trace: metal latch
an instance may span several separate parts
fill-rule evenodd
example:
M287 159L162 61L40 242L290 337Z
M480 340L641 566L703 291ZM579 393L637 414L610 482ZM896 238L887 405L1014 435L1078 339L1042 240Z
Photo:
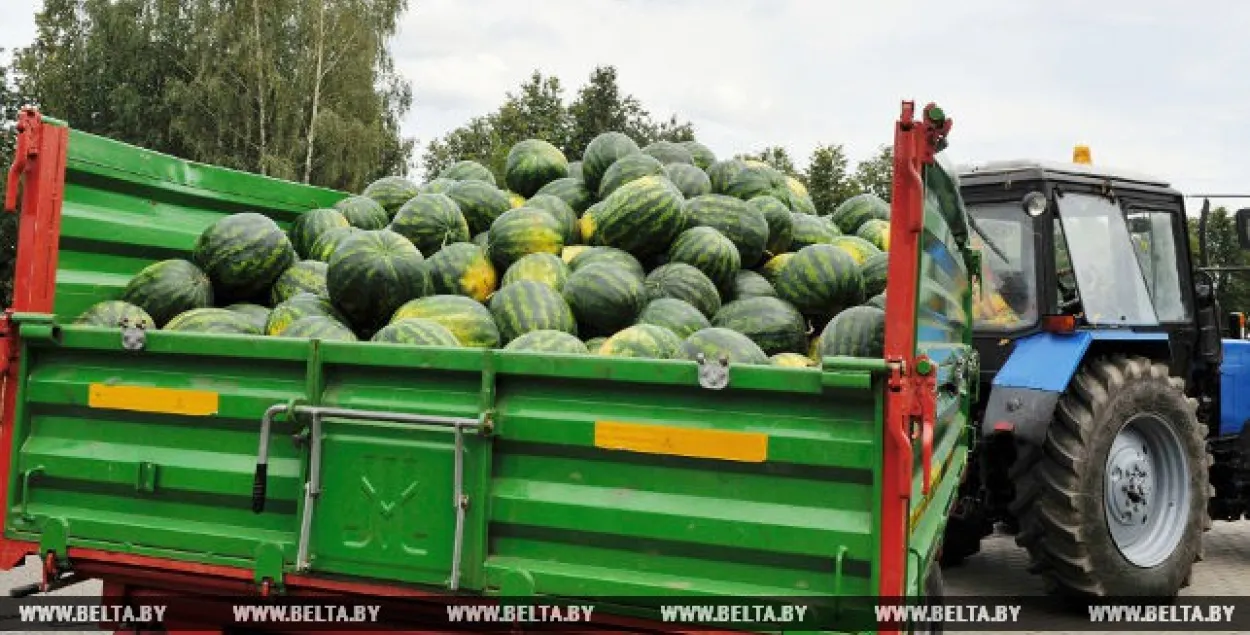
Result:
M714 362L708 360L704 353L699 353L697 357L698 369L698 379L701 387L712 390L720 390L726 388L729 382L729 359L723 353L718 360Z

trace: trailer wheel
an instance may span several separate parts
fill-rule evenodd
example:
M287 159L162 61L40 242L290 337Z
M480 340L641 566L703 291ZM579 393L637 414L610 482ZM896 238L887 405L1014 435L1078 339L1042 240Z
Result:
M945 593L944 586L944 581L939 563L935 561L931 563L926 573L924 584L924 605L943 605ZM913 632L917 634L927 634L938 635L944 631L943 623L938 621L919 624L915 624Z
M1011 511L1021 524L1016 543L1030 551L1031 572L1043 575L1049 593L1068 597L1139 596L1174 597L1188 582L1193 564L1201 555L1203 532L1211 527L1208 513L1210 457L1206 450L1206 429L1195 419L1196 401L1185 398L1182 379L1169 376L1167 365L1139 357L1097 358L1082 368L1061 397L1043 447L1022 447L1011 474L1017 490Z

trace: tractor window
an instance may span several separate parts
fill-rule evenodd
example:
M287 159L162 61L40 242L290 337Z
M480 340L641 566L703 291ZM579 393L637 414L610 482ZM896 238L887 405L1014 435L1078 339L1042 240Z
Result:
M973 287L973 304L976 329L982 331L1012 331L1035 324L1037 319L1037 303L1033 224L1016 201L970 206L969 213L992 245L987 245L985 240L975 231L972 235L972 244L981 252L982 268L982 283Z
M1147 326L1159 324L1151 298L1122 212L1118 205L1101 196L1070 193L1059 198L1060 214L1067 251L1073 270L1085 319L1092 325Z
M1163 211L1133 210L1126 215L1131 237L1147 288L1150 293L1158 319L1162 322L1172 322L1187 321L1190 317L1187 305L1181 292L1176 247L1176 234L1174 230L1175 214Z

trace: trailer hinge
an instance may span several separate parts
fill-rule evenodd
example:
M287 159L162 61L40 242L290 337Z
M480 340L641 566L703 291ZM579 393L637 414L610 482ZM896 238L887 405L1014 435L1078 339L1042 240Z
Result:
M936 366L927 356L918 356L915 361L915 372L907 377L910 388L910 398L909 419L912 440L921 444L922 470L922 493L927 496L930 492L932 459L936 413Z

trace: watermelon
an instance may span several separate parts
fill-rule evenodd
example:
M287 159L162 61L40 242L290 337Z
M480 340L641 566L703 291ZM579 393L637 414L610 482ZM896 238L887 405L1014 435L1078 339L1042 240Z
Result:
M443 170L439 175L439 179L458 181L476 180L486 183L493 187L497 187L497 182L493 173L486 167L480 163L469 160L463 160L455 163Z
M807 322L797 309L785 301L771 297L753 297L734 301L724 305L711 321L714 327L727 328L746 335L768 355L803 352L807 346Z
M793 195L801 197L810 197L810 193L804 184L795 177L787 175L785 178L785 186Z
M351 329L331 317L313 315L298 319L283 331L281 336L291 338L301 338L332 341L359 341Z
M842 249L829 245L812 245L799 250L782 269L775 284L778 297L791 303L805 314L820 317L831 316L846 307L861 303L865 297L863 280L855 261Z
M585 341L588 351L593 354L599 354L603 344L607 341L608 337L593 337Z
M884 292L887 285L888 261L888 254L883 252L869 257L860 267L860 273L864 281L865 295L875 296Z
M567 246L561 251L560 258L567 264L571 264L572 260L582 253L595 248L585 245L575 245L571 246Z
M666 328L682 338L688 337L697 331L711 327L711 323L703 313L688 302L674 298L662 298L651 301L644 309L638 318L638 324L649 324Z
M705 169L709 177L713 193L720 194L724 194L728 184L737 174L747 168L746 163L738 159L729 159L715 162Z
M865 305L878 308L884 311L886 306L885 303L885 293L881 293L874 296L865 302Z
M359 229L368 230L382 229L389 221L389 214L385 208L375 200L366 196L352 196L339 200L333 207L341 212L351 226Z
M448 190L446 195L455 201L466 220L472 234L487 231L495 220L505 212L513 208L508 196L502 191L484 182L476 180L467 180L459 182Z
M170 331L227 334L261 335L254 322L248 317L237 312L219 308L197 308L180 314L171 319L162 329Z
M308 293L300 293L278 305L268 314L263 333L270 336L279 336L296 321L302 318L310 316L318 316L327 317L342 323L344 319L341 313L335 308L328 298Z
M590 350L587 345L576 337L565 332L557 330L539 330L526 333L508 343L503 350L562 354L589 354Z
M611 131L600 134L590 141L583 154L582 177L589 191L598 193L601 180L611 165L622 157L641 153L640 149L636 143L626 135L619 132Z
M426 269L429 275L432 293L466 296L480 302L484 302L495 292L498 282L497 271L483 248L471 243L456 243L445 247L433 255L426 263Z
M555 180L568 177L568 161L564 154L549 142L538 139L528 139L515 144L508 153L505 168L505 179L509 188L513 191L527 198L538 192L542 187Z
M770 365L784 367L796 367L803 368L816 366L815 362L806 355L797 353L780 353L770 357Z
M362 231L347 239L330 259L327 275L327 285L330 299L355 328L368 333L383 325L396 309L408 301L426 294L430 285L422 254L404 237L392 231L384 230Z
M348 220L339 210L327 209L316 209L300 214L292 224L289 234L290 239L298 257L302 259L307 259L317 239L328 230L350 227Z
M665 174L674 184L683 195L687 199L711 193L711 183L706 173L697 167L683 163L672 163L665 166Z
M419 318L431 320L442 325L455 337L460 346L475 348L494 348L500 345L500 333L489 310L479 302L467 297L456 295L435 295L413 300L401 306L391 318L391 322L412 318Z
M685 164L694 166L694 158L690 151L678 143L661 140L652 143L642 149L641 152L656 159L665 165L672 164Z
M212 279L215 296L220 300L225 298L248 299L265 292L296 259L295 251L287 235L274 221L263 215L249 212L230 215L215 222L201 234L194 247L193 262Z
M489 231L485 231L475 235L470 242L479 247L486 253L486 251L489 247Z
M697 360L699 355L703 354L708 362L714 363L724 357L732 364L768 365L769 361L768 357L761 348L743 334L724 328L713 327L698 331L687 338L679 349L676 358L690 360Z
M501 287L523 280L529 280L545 284L557 291L561 291L570 274L570 268L562 259L554 255L546 253L537 253L524 256L509 267L502 278Z
M694 165L703 170L707 170L710 166L716 162L715 154L706 146L696 141L691 140L679 143L691 154Z
M885 312L875 307L867 306L854 306L839 313L826 326L820 337L820 357L845 356L867 358L881 358L884 353L885 321Z
M663 252L677 235L687 227L688 219L684 199L670 181L660 176L646 176L623 185L604 201L602 210L595 216L585 215L581 221L582 235L591 237L591 244L618 248L640 257Z
M406 238L426 257L430 257L441 249L444 245L469 241L470 236L468 224L456 203L446 194L420 194L410 199L399 208L389 226L390 230Z
M549 286L536 282L523 280L500 289L491 299L489 305L490 311L499 330L502 342L507 343L525 333L542 330L558 330L574 335L578 334L577 324L572 311L563 297Z
M458 347L459 343L457 339L448 329L438 322L424 318L404 318L392 322L379 329L370 341L374 342L409 345L413 346Z
M328 290L326 281L328 268L327 264L319 261L305 260L296 263L286 270L273 285L270 295L270 304L275 305L280 304L296 294L305 292L328 297Z
M538 194L527 200L526 207L543 210L549 213L560 225L564 244L575 244L581 240L580 230L578 226L579 218L576 212L566 203L556 196L544 194Z
M605 264L595 264L578 268L569 277L562 291L563 296L576 317L580 329L588 335L607 335L633 324L646 303L646 289L641 279L627 269Z
M568 176L570 178L574 178L579 180L583 180L583 165L582 161L573 161L569 163Z
M584 212L593 202L593 196L584 182L576 178L562 178L549 183L539 190L535 196L550 195L560 199L564 202L577 214Z
M890 206L884 200L872 193L865 193L851 197L839 205L830 216L831 220L835 223L843 234L854 234L868 219L878 219L888 221L890 217Z
M860 265L864 264L872 255L883 253L871 243L857 236L838 236L833 239L830 244L847 252Z
M889 221L872 218L863 223L857 231L855 235L871 243L880 250L888 252L890 239L890 225Z
M610 247L592 247L579 252L569 261L571 271L575 271L592 264L607 264L627 270L641 280L646 274L643 265L631 254L622 250Z
M415 183L403 177L397 176L388 176L375 180L364 189L361 195L372 199L382 206L389 218L393 216L403 204L420 193L419 188ZM365 230L373 228L360 227Z
M633 154L621 158L612 165L603 176L597 191L600 199L608 199L611 194L621 187L636 180L650 176L665 176L664 164L652 157L644 154Z
M449 191L451 187L455 185L457 179L440 177L420 186L419 190L421 194L444 194Z
M608 356L659 359L671 359L683 343L683 339L665 327L648 324L638 324L620 331L608 338L598 350L598 354Z
M505 190L504 192L507 196L512 210L523 206L526 204L526 198L517 193Z
M830 244L839 234L838 230L819 217L797 213L792 214L792 240L789 249L796 252L805 247L816 244Z
M122 292L120 300L136 306L147 312L157 326L162 326L176 315L194 309L212 306L214 299L213 287L207 275L190 261L174 259L157 262L144 268L133 277Z
M489 230L489 254L492 260L500 270L506 270L510 265L526 255L537 253L559 254L565 245L560 224L551 214L541 209L523 207L506 212L497 219Z
M578 234L582 243L588 245L596 243L595 231L600 217L601 217L605 202L601 201L591 206L583 213L579 219L578 228Z
M238 303L226 307L225 309L237 312L248 317L257 327L260 332L265 333L268 320L271 313L271 309L260 305L247 303Z
M770 193L779 187L785 187L784 175L773 167L765 163L756 161L743 161L743 168L737 171L722 185L722 189L718 190L714 187L714 192L747 201L758 196Z
M731 289L727 296L735 301L758 297L777 297L776 291L772 285L762 274L749 270L741 270L736 276Z
M668 262L680 262L693 266L703 272L719 289L728 289L736 278L741 265L740 254L735 244L713 227L693 227L680 234L672 244L668 253Z
M698 269L685 263L670 263L654 269L645 279L646 294L648 299L653 301L662 298L675 298L689 303L710 319L720 309L721 301L718 291L714 283Z
M764 217L769 228L769 235L765 248L768 253L774 255L784 253L789 249L793 239L794 231L792 214L786 205L773 196L765 195L750 199L749 203L759 210Z
M353 227L331 229L323 233L316 241L311 249L307 259L328 263L329 259L342 243L349 237L363 230Z
M818 211L813 200L808 196L797 196L791 192L787 192L783 190L779 191L775 190L774 195L787 205L792 212L801 213L812 215L818 215Z
M762 212L748 203L731 197L717 194L708 194L691 199L687 205L690 221L694 225L716 228L736 245L740 253L741 267L752 268L762 259L769 237L769 226Z
M89 308L75 320L74 324L112 328L129 327L140 327L148 330L155 329L156 325L152 317L143 309L133 304L121 301L112 300L97 303Z
M780 273L784 267L794 255L793 251L776 255L763 264L758 271L770 285L775 285Z

